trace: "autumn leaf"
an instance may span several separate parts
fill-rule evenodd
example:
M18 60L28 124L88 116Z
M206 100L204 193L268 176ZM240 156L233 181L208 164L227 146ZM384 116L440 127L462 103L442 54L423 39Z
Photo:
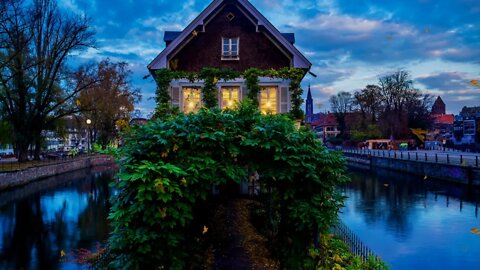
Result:
M173 148L173 152L177 152L179 148L177 144L174 144Z
M185 184L188 182L186 180L184 176L181 180L182 183Z
M476 86L480 87L480 81L478 80L471 80L469 83L475 86Z
M162 152L161 155L162 158L167 158L168 156L168 152Z
M66 254L63 249L62 251L61 249L60 253L60 257L65 257L66 255Z
M160 215L163 219L164 218L166 217L166 213L167 209L165 208L161 208L162 209L159 209Z
M208 227L204 225L203 228L202 234L206 234L208 231Z
M480 236L480 228L473 228L473 229L469 231L472 233Z

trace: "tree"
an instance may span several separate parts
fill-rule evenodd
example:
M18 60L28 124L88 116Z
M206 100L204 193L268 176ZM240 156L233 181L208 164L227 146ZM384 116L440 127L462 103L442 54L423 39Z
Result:
M371 124L375 124L377 119L377 115L380 109L381 103L380 94L382 89L377 85L368 85L360 91L357 91L354 93L355 103L359 108L362 113L363 119L366 120L368 116Z
M392 74L384 76L379 79L379 85L383 110L380 117L381 119L380 127L385 137L404 138L410 136L409 123L409 109L422 99L423 97L419 90L413 88L413 83L408 72L403 70L400 70Z
M346 121L345 121L347 113L352 112L354 107L353 99L351 93L342 91L337 94L338 95L331 96L330 100L330 104L339 126L340 133L340 137L344 138L345 136L346 125Z
M28 147L35 144L35 158L39 157L42 130L51 128L58 118L77 112L73 100L80 92L95 81L94 77L87 75L92 71L85 68L74 71L70 70L66 64L69 55L73 52L93 46L93 32L89 29L88 20L84 17L61 13L54 0L34 0L30 5L21 0L3 0L1 4L2 11L0 21L0 110L13 129L14 144L20 162L28 160Z
M98 138L99 143L105 148L117 135L117 131L127 126L130 118L130 114L134 109L134 104L138 102L141 98L139 90L132 87L131 83L128 78L131 72L128 68L128 64L124 62L114 63L107 59L98 63L96 71L98 73L93 75L99 81L81 92L76 102L78 107L86 119L91 119L93 127L93 138Z

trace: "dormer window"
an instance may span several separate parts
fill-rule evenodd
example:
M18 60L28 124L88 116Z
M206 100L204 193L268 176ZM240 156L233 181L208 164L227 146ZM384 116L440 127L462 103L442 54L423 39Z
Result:
M237 37L235 38L222 38L222 60L239 60L239 38Z

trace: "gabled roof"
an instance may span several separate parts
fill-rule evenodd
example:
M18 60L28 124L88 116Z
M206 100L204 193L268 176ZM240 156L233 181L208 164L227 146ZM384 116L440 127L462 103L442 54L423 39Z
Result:
M206 9L201 12L177 37L175 32L169 32L164 38L165 41L169 40L169 45L147 66L150 71L168 67L168 55L174 51L179 46L190 37L191 34L197 27L202 26L206 23L206 19L218 8L226 1L224 0L215 0L208 5ZM265 30L269 32L277 42L288 50L293 55L293 67L297 68L301 68L309 70L311 66L311 64L308 59L293 46L294 36L290 33L282 35L251 3L247 0L235 0L235 2L242 7L255 18L257 29L261 26L265 28Z
M183 31L165 31L164 36L164 40L167 44L167 45L177 38L182 32ZM293 45L295 42L295 37L294 33L281 33L281 34L287 41Z

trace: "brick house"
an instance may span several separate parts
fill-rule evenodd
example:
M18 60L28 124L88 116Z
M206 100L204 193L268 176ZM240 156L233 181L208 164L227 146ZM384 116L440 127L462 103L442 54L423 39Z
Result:
M310 71L311 63L294 47L295 39L294 33L280 33L248 0L213 0L182 32L166 31L164 36L165 48L147 67L153 76L157 70L166 69L181 71L198 72L204 67L223 68L241 72L249 68L270 69L279 69L287 67L303 69L305 74ZM290 111L292 107L290 88L287 79L259 77L261 90L258 95L260 110L265 113L285 113ZM172 106L180 107L180 111L187 113L197 111L202 105L202 81L192 82L182 79L171 80L169 91ZM242 77L227 81L220 80L217 84L217 91L218 105L221 109L230 107L239 102L247 96L248 90L244 79Z

